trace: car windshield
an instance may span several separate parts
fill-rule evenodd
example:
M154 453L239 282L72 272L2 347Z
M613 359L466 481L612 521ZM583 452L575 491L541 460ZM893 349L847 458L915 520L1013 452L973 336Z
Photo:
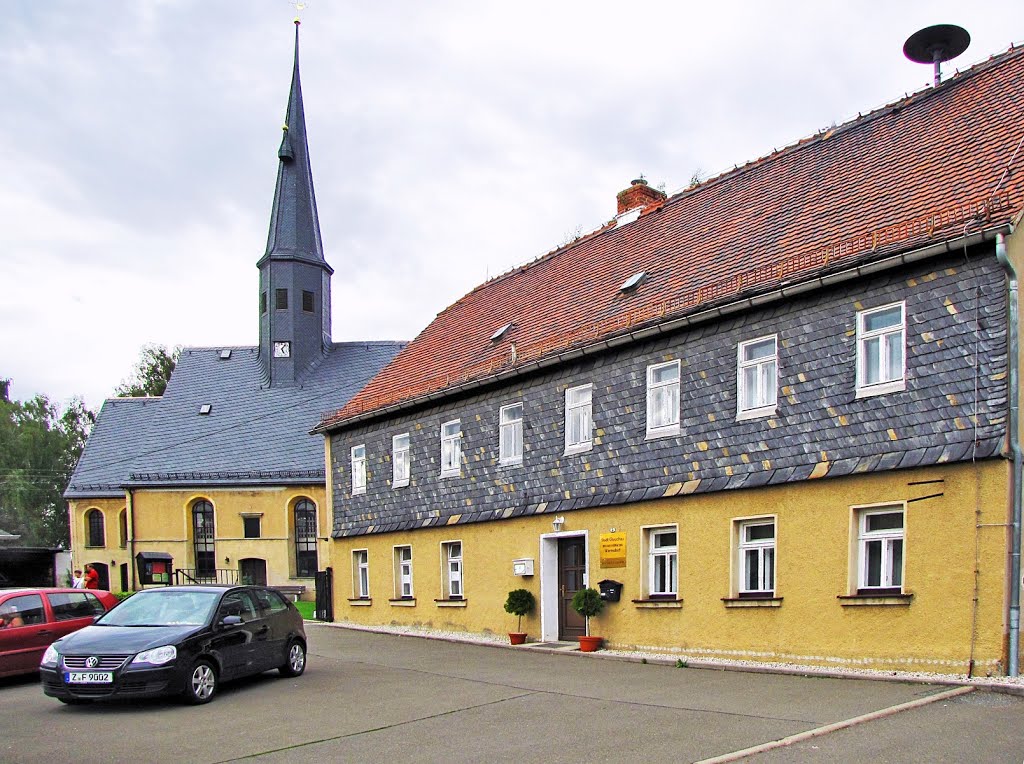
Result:
M221 595L221 592L199 591L166 591L153 589L137 593L121 603L98 621L98 625L111 626L156 626L201 625L207 622Z

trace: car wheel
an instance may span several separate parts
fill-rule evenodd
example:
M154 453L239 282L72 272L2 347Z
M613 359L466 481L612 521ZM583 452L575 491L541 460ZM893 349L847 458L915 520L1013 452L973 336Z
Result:
M198 660L186 676L184 691L185 701L192 705L206 704L213 699L218 687L218 677L214 667L208 660Z
M279 667L279 671L282 676L289 677L295 677L300 676L304 672L306 664L306 652L305 647L299 640L294 640L289 643L286 662Z

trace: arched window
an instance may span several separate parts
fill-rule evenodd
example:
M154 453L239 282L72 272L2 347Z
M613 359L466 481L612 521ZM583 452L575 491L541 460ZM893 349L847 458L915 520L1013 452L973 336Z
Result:
M105 536L104 517L102 512L97 509L91 509L86 513L88 540L88 546L93 547L101 547L105 546Z
M127 540L128 536L127 531L127 514L126 509L122 509L119 514L120 548L127 548Z
M215 579L216 575L214 512L212 504L206 500L199 500L192 507L193 535L196 577Z
M307 499L301 499L295 503L294 512L294 518L296 553L296 577L312 577L316 575L318 565L317 552L317 521L315 504Z

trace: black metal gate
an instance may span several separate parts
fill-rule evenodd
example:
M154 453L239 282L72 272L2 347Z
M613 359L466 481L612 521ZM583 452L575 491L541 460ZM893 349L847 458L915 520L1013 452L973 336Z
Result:
M316 585L316 591L315 616L316 620L328 622L333 622L334 618L333 607L333 569L330 566L323 571L317 571L315 579Z

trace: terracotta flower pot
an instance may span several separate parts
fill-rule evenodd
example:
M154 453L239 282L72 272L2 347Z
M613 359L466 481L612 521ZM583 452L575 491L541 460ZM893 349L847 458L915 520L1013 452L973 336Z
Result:
M601 648L603 638L598 636L579 636L580 650L582 652L594 652Z
M526 643L527 633L520 633L510 632L509 634L510 644L515 645L520 645Z

